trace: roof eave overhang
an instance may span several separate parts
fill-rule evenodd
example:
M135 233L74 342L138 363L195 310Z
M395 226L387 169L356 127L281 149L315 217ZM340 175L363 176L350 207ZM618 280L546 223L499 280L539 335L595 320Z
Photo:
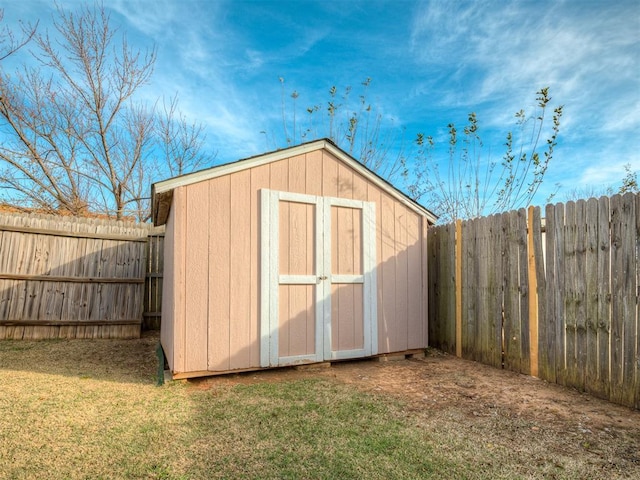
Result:
M332 155L343 161L370 181L378 186L411 209L422 215L426 216L430 224L434 224L437 219L436 215L411 199L388 182L377 175L338 147L328 139L324 139L260 155L246 159L191 173L154 183L152 187L152 219L155 225L162 225L166 223L170 210L174 189L184 186L204 181L291 157L300 155L314 151L324 149Z

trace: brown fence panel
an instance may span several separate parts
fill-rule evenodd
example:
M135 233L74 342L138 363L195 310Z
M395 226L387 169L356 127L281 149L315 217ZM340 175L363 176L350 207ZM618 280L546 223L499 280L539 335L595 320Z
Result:
M558 316L556 310L557 303L556 299L558 287L558 280L556 276L557 269L556 242L556 231L553 227L556 223L555 216L556 210L554 205L547 205L545 211L546 226L545 231L545 270L544 275L538 278L544 278L544 297L540 297L544 302L544 310L539 312L539 345L538 370L540 378L556 383L557 373L556 359L560 358L557 353L559 340L557 333Z
M429 341L430 345L449 353L455 353L455 284L454 280L455 262L455 228L453 224L429 228L428 234L429 256L428 264L429 272L429 317L438 321L429 322Z
M529 331L527 293L528 288L527 269L526 218L524 209L521 210L509 212L502 215L503 232L505 237L503 261L503 284L504 296L503 305L504 367L510 370L529 374Z
M476 254L477 250L476 245L477 238L476 233L477 222L471 220L462 222L462 236L460 241L462 245L461 250L462 272L461 287L462 298L461 311L461 329L462 357L467 359L479 361L482 355L482 352L478 343L478 327L480 323L478 320L478 313L476 310L476 293L478 290L475 285L476 279Z
M579 389L624 405L640 408L640 202L638 194L627 194L546 206L544 223L540 216L540 209L530 209L532 218L527 222L527 212L523 210L463 222L457 247L454 224L437 227L430 231L429 254L430 313L429 324L433 346L456 352L456 338L460 338L462 357L524 373L535 372L544 380ZM455 309L456 287L461 293L461 321L457 331ZM459 262L461 270L457 278L454 257L457 248L461 252ZM527 223L533 230L527 242Z
M462 305L462 330L461 335L462 357L500 367L502 363L502 307L503 303L502 270L502 225L500 215L463 222L462 227Z
M637 288L637 254L636 199L633 194L629 193L623 196L618 195L611 197L612 285L613 300L612 304L611 351L611 400L625 405L635 405L636 387L636 376L638 365L636 348L637 332L636 306Z
M561 287L563 294L564 310L564 335L566 348L564 354L564 384L580 388L581 383L578 377L577 356L577 306L581 300L578 296L578 288L576 242L577 238L576 215L576 202L568 202L565 207L564 240L564 246L562 251L564 255L564 283Z
M0 339L75 338L118 338L139 336L142 314L142 306L145 271L146 239L148 227L125 222L40 215L2 214L0 218Z
M585 304L584 308L586 335L586 364L583 368L585 389L591 393L601 396L605 394L600 376L602 370L599 363L598 342L599 329L598 324L599 305L598 284L605 279L600 279L598 272L598 259L600 250L598 237L599 229L598 201L592 198L586 202L585 225L585 245L584 274L586 282L585 289Z
M161 314L164 262L164 228L149 233L147 248L147 266L144 297L143 329L148 330L159 330L161 323Z
M602 394L603 398L609 398L610 392L610 357L611 353L610 344L611 321L611 236L609 220L610 216L610 198L603 197L598 200L598 243L599 247L598 260L598 334L598 381L595 388L597 394Z
M640 410L640 195L636 195L635 201L636 239L635 262L636 286L637 290L636 301L636 325L635 352L636 354L634 388L635 392L635 408Z
M635 350L636 354L635 371L635 377L634 381L635 389L635 408L640 410L640 195L636 195L635 214L636 212L636 245L635 262L637 295L636 296L636 339Z

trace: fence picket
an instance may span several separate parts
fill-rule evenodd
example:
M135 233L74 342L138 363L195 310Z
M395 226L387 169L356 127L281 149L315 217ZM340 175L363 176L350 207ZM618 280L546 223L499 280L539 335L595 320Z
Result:
M576 203L570 200L565 207L564 240L565 273L564 280L564 294L565 314L564 318L565 326L565 339L566 343L565 358L566 375L564 384L568 386L579 388L577 361L577 305L578 301L577 294L577 260L576 248L577 240L576 217Z
M598 201L598 243L599 249L597 270L598 274L598 368L599 390L605 399L610 397L611 374L610 364L611 360L611 303L612 299L611 290L611 241L610 220L611 216L610 201L609 197L601 197Z
M477 329L478 321L475 307L476 303L476 291L473 286L476 280L475 273L476 233L475 229L476 223L472 220L462 222L462 276L462 357L472 360L477 360L476 353L480 351L476 344L478 334Z
M431 228L427 237L431 238L430 271L429 311L432 317L442 319L429 325L429 332L430 344L448 353L455 353L455 285L454 281L455 243L455 228L453 224Z
M576 298L575 302L576 306L576 372L575 377L577 382L576 387L580 390L584 391L585 387L585 377L587 362L587 327L586 304L587 303L586 292L586 201L580 200L576 202L575 236L576 285Z
M529 290L527 238L527 214L525 209L522 208L517 211L514 219L516 223L516 245L518 254L519 298L519 315L517 320L519 325L519 336L518 340L520 353L519 372L529 374L531 373L530 360L531 360L530 345L529 295L531 294Z
M495 215L489 218L490 224L491 257L486 261L490 262L489 270L489 292L491 317L490 322L490 364L497 367L502 368L503 358L503 315L504 293L502 273L503 269L505 241L502 229L502 215Z
M636 334L635 343L635 374L633 390L635 391L635 408L640 410L640 195L636 195L635 202L635 214L636 236L635 263L636 290L636 317L635 330Z
M586 365L584 369L585 379L584 386L589 392L598 395L604 395L599 377L598 332L598 283L603 280L598 276L598 259L599 255L598 228L599 219L598 212L598 201L593 198L587 201L585 215L585 243L584 276L586 281L585 290L585 304L584 313L585 323Z
M557 357L556 353L557 347L556 324L558 320L556 312L556 294L558 287L556 277L556 268L555 207L548 204L545 208L545 255L544 288L545 292L544 301L544 307L539 316L539 377L550 382L556 383L556 363Z
M538 375L545 380L576 388L627 406L640 408L640 196L630 194L546 206L544 235L539 209L532 209L532 239L537 289L537 307L532 303L531 316L537 313ZM463 254L462 272L457 279L453 270L448 271L463 292L462 324L462 342L464 357L498 366L495 353L504 347L503 368L526 373L534 370L535 353L530 355L536 329L531 327L527 302L534 293L529 286L525 211L514 211L495 216L466 221L460 238ZM441 236L437 242L430 243L430 260L437 267L429 266L430 285L442 284L442 279L432 278L445 272L439 267L455 250L455 238ZM429 329L435 332L444 332L455 323L455 314L448 319L440 305L447 305L447 298L439 298L436 306L430 306ZM456 290L452 287L448 301L453 302ZM437 231L444 231L448 226L440 226Z
M519 303L519 285L517 237L515 231L517 227L516 212L508 212L502 215L503 223L503 231L505 238L504 270L503 274L504 304L503 326L504 336L504 367L513 371L520 371L520 362L521 354L519 341L520 337L520 326L518 320L518 316L520 312Z
M623 237L625 233L625 222L622 199L621 195L614 195L611 199L611 271L612 305L611 328L611 390L610 395L613 401L620 403L624 397L623 374L625 365L623 347L624 334L625 286L625 257L622 248L624 244Z
M622 398L618 403L629 405L634 405L636 395L635 388L635 373L639 360L636 356L636 340L638 333L636 327L636 308L637 286L636 282L637 276L637 260L636 213L636 199L634 193L628 192L622 198L621 234L622 278L622 297L623 345Z
M489 301L489 282L488 278L489 256L489 241L488 237L489 219L474 219L476 240L476 249L474 253L474 259L476 263L474 285L475 283L475 303L477 307L476 321L477 337L477 351L475 356L477 360L483 363L491 364L491 323Z
M161 316L163 271L164 233L160 232L152 232L149 236L146 246L147 252L146 279L145 286L144 299L143 328L151 330L159 330Z

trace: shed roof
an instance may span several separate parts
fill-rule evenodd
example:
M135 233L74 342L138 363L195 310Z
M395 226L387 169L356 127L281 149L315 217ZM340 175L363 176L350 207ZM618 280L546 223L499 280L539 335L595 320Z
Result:
M376 185L417 213L426 216L431 225L439 218L432 212L412 199L340 148L329 139L321 139L299 145L258 155L191 173L171 178L152 184L152 220L156 226L165 224L170 210L174 189L178 187L197 183L280 160L314 151L323 149L362 175L369 181Z

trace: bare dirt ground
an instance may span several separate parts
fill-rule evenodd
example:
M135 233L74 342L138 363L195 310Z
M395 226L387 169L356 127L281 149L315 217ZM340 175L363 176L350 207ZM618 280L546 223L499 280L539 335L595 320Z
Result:
M287 382L302 379L325 379L396 402L388 412L422 431L430 451L424 452L452 465L463 466L464 477L471 480L528 478L543 479L640 479L640 411L627 408L530 377L463 360L432 350L428 357L384 362L368 360L335 363L329 367L286 368L189 380L186 390L227 390L230 385L268 382ZM34 381L34 390L19 391L13 396L40 404L43 385L57 393L57 385L76 384L74 379L104 381L115 386L112 394L118 396L123 389L128 398L145 398L151 396L144 386L153 383L157 365L155 350L158 343L158 332L147 332L141 340L52 341L48 342L3 342L0 351L0 370L15 372ZM3 388L5 394L24 383L4 383ZM98 422L95 428L102 428L103 422Z
M426 358L382 362L371 360L336 363L328 367L300 369L289 368L216 377L191 381L196 388L213 388L217 385L271 381L278 382L300 378L327 377L366 392L394 397L402 403L407 420L422 428L431 439L437 454L472 463L485 472L496 472L501 476L527 478L621 478L640 479L640 412L534 378L464 360L432 350Z

